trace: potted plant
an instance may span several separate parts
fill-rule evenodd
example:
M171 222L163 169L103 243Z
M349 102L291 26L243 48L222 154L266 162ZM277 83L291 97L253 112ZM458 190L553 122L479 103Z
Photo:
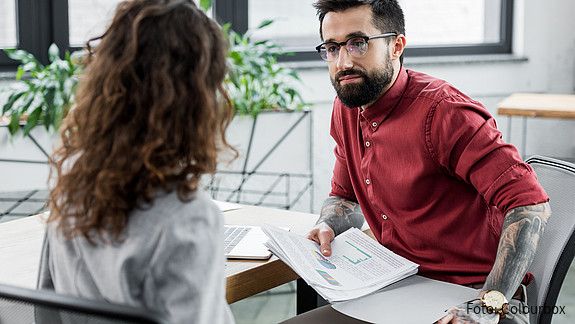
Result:
M307 106L294 84L300 82L297 72L278 63L278 56L287 54L277 45L269 40L252 40L253 31L240 34L233 31L229 25L224 25L224 29L230 43L228 61L230 69L225 81L225 87L229 94L237 116L230 127L228 139L240 150L240 158L230 165L220 166L231 175L239 175L238 182L232 186L240 191L261 171L274 173L278 168L268 165L269 161L290 161L284 157L272 156L294 131L299 132L306 118L310 128L302 128L306 134L296 136L296 142L310 141L311 117L309 111L303 109ZM10 134L15 135L21 130L24 135L28 135L36 126L41 125L50 133L58 130L62 120L73 106L75 89L82 69L78 60L72 58L76 55L66 52L62 60L57 45L52 45L49 50L50 65L43 65L31 54L21 50L4 50L10 58L21 62L16 74L17 84L12 88L7 101L3 106L0 117L9 120L8 127ZM255 30L263 29L272 24L273 20L265 20ZM211 7L211 1L203 0L199 2L204 9ZM266 186L259 182L252 185L258 187ZM290 172L283 167L278 167L285 170L282 177ZM268 187L265 191L271 192L276 189ZM312 179L310 174L306 179ZM232 197L228 195L222 198Z
M287 54L276 44L268 40L253 41L251 36L253 31L249 31L244 34L240 34L230 29L230 25L226 24L224 28L230 42L229 60L230 70L225 82L227 90L232 100L236 114L257 116L261 111L293 111L300 110L306 106L300 94L293 84L301 81L296 71L285 67L278 64L278 56ZM273 20L265 20L255 30L261 29L273 24Z
M255 31L268 27L274 20L265 20L254 29L242 34L235 32L229 24L222 26L229 40L229 54L228 61L230 69L225 81L225 86L237 114L228 130L228 140L240 151L240 157L231 164L222 164L219 168L220 172L210 180L214 198L231 201L284 208L291 208L301 200L302 194L309 191L312 184L311 128L312 124L311 113L296 87L300 80L297 72L278 63L278 58L282 55L289 55L281 47L270 40L255 40L252 36ZM211 0L204 0L199 3L205 11L211 6Z
M1 117L8 121L8 129L11 135L16 135L20 130L27 136L33 128L42 124L48 132L56 131L72 106L74 99L74 95L78 80L78 75L82 68L72 57L69 51L65 51L64 59L60 59L60 51L56 45L52 44L49 49L49 65L43 65L31 54L23 50L9 49L4 50L9 57L21 63L16 72L16 84L12 86L6 103L2 106Z
M237 115L249 115L256 117L261 111L298 111L307 106L294 84L300 82L297 72L278 64L278 57L282 55L290 55L270 40L252 40L253 30L242 34L234 32L227 23L223 28L228 37L230 45L228 60L230 69L225 81L225 85L231 99ZM1 117L9 120L9 129L12 136L22 129L25 136L36 126L42 124L49 131L57 130L62 120L73 105L75 91L81 67L77 60L73 60L72 55L67 51L61 60L58 47L53 43L49 49L49 65L43 65L31 54L23 50L9 49L4 50L9 57L21 63L16 74L16 84L12 87L7 101L2 108ZM274 20L265 20L253 31L262 29L272 24ZM206 11L211 5L211 0L201 0L200 5ZM24 128L19 126L24 122Z

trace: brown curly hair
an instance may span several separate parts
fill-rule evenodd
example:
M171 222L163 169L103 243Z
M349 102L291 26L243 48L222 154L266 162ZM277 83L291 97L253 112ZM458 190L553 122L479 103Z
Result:
M227 42L219 26L198 9L192 0L133 0L120 3L111 24L104 35L87 43L88 53L85 71L81 77L74 107L64 121L61 130L61 144L52 157L51 181L55 184L50 194L50 211L49 222L55 222L67 238L82 235L92 243L96 237L120 241L131 210L151 205L158 192L176 190L182 202L190 199L198 188L201 175L215 172L218 152L224 148L231 148L225 139L225 131L233 115L228 98L222 87L222 82L226 73ZM100 40L93 53L89 44L95 40Z

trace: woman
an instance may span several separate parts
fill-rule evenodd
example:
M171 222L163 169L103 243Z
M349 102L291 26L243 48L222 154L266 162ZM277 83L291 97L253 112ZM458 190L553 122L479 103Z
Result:
M223 135L232 115L228 99L226 105L218 104L219 99L227 98L221 87L226 71L226 41L219 27L194 5L193 0L133 0L121 3L110 26L87 59L86 69L80 81L75 107L65 121L61 131L62 144L53 157L55 175L50 196L50 213L39 281L40 288L53 288L56 292L140 307L164 314L171 323L230 323L234 319L225 300L225 292L222 214L200 187L200 176L215 171L219 147L230 148Z

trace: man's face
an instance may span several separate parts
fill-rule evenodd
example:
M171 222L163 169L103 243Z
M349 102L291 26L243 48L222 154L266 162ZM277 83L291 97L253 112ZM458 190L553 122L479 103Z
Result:
M340 100L348 107L357 107L373 103L391 86L394 71L390 56L391 51L386 39L374 39L368 41L368 49L366 55L359 57L352 57L342 45L337 60L328 62L330 78ZM354 36L360 35L369 36L377 35L387 31L381 31L373 25L371 8L367 6L360 6L340 12L330 12L325 15L322 26L323 41L343 42Z

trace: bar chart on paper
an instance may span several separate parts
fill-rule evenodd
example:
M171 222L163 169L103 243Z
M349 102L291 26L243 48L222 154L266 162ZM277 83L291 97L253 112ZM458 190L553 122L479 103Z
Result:
M343 258L347 259L349 262L355 265L359 264L372 258L372 256L364 251L363 250L352 243L348 241L345 241L346 243L352 247L353 247L353 251L355 251L355 253L352 252L351 255L343 255Z

